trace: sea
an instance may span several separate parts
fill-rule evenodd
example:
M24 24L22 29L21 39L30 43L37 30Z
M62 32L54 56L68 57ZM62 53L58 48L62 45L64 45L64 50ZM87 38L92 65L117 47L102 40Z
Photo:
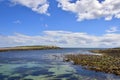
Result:
M0 52L0 80L120 80L120 76L119 76L112 74L102 72L98 72L90 70L85 69L80 65L74 65L73 63L69 62L67 62L63 61L63 59L64 55L69 54L94 54L90 52L90 50L94 50L94 48L63 48L61 49L41 50L37 50L19 51L12 51Z

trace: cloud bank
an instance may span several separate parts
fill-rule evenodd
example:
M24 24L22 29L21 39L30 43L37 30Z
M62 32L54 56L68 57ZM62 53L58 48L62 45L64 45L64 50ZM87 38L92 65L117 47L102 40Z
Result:
M46 11L48 11L49 5L48 1L46 0L11 0L11 2L15 4L16 6L16 4L20 4L21 5L29 8L33 10L31 11L34 11L40 14L42 14L51 15Z
M120 45L119 40L120 42L120 34L112 33L107 33L103 35L99 36L92 35L85 33L78 32L62 31L44 31L43 34L44 35L30 36L22 34L16 33L15 34L10 36L6 36L0 35L0 47L14 46L27 45L54 45L64 47L119 47Z
M104 1L96 0L75 0L77 1L71 0L57 0L58 4L58 7L65 11L71 12L77 15L77 20L79 21L88 20L95 19L104 18L106 20L111 20L113 18L118 18L119 20L120 16L120 0L102 0ZM21 5L27 7L40 14L42 14L51 15L48 13L48 9L50 5L49 4L48 0L11 0L12 3Z
M94 19L104 18L106 20L111 20L113 18L118 18L119 20L120 16L120 0L105 0L101 2L98 1L100 0L76 0L75 2L71 2L74 0L57 0L59 4L58 3L58 7L62 8L62 10L71 12L76 14L78 19L76 20L80 21Z

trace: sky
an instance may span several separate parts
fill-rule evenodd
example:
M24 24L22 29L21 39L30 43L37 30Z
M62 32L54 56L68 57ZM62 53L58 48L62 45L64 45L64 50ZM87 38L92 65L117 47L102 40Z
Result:
M120 47L120 1L118 0L0 0L0 47L22 46L25 45L51 45L63 47L71 47L90 48L95 48L116 47Z

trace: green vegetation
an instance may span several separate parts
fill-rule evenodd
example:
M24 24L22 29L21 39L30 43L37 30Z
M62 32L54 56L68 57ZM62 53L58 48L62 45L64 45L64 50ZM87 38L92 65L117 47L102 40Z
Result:
M120 48L115 49L116 48L112 49L100 50L94 50L91 52L100 53L103 55L89 55L77 54L73 54L65 55L66 62L67 61L73 61L75 65L82 65L84 68L92 70L104 72L108 73L112 73L118 75L120 75Z
M120 48L110 48L112 49L100 50L92 50L91 52L95 53L99 53L107 56L118 57L120 57Z
M52 49L60 49L60 47L52 46L16 46L18 47L14 47L4 48L0 48L0 52L6 51L10 51L23 50L39 50Z

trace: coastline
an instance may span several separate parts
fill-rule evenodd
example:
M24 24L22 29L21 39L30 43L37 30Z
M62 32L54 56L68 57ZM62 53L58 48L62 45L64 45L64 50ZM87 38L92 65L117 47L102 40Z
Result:
M42 50L55 49L62 49L60 47L54 46L18 46L16 47L10 47L4 48L0 48L0 52L11 51L17 51L30 50Z
M72 61L74 65L79 65L83 66L83 68L96 71L108 73L115 74L120 76L120 49L107 49L105 50L93 50L90 52L94 52L96 54L100 54L102 55L97 55L83 54L71 54L65 55L65 57L64 61L69 62L71 62Z

